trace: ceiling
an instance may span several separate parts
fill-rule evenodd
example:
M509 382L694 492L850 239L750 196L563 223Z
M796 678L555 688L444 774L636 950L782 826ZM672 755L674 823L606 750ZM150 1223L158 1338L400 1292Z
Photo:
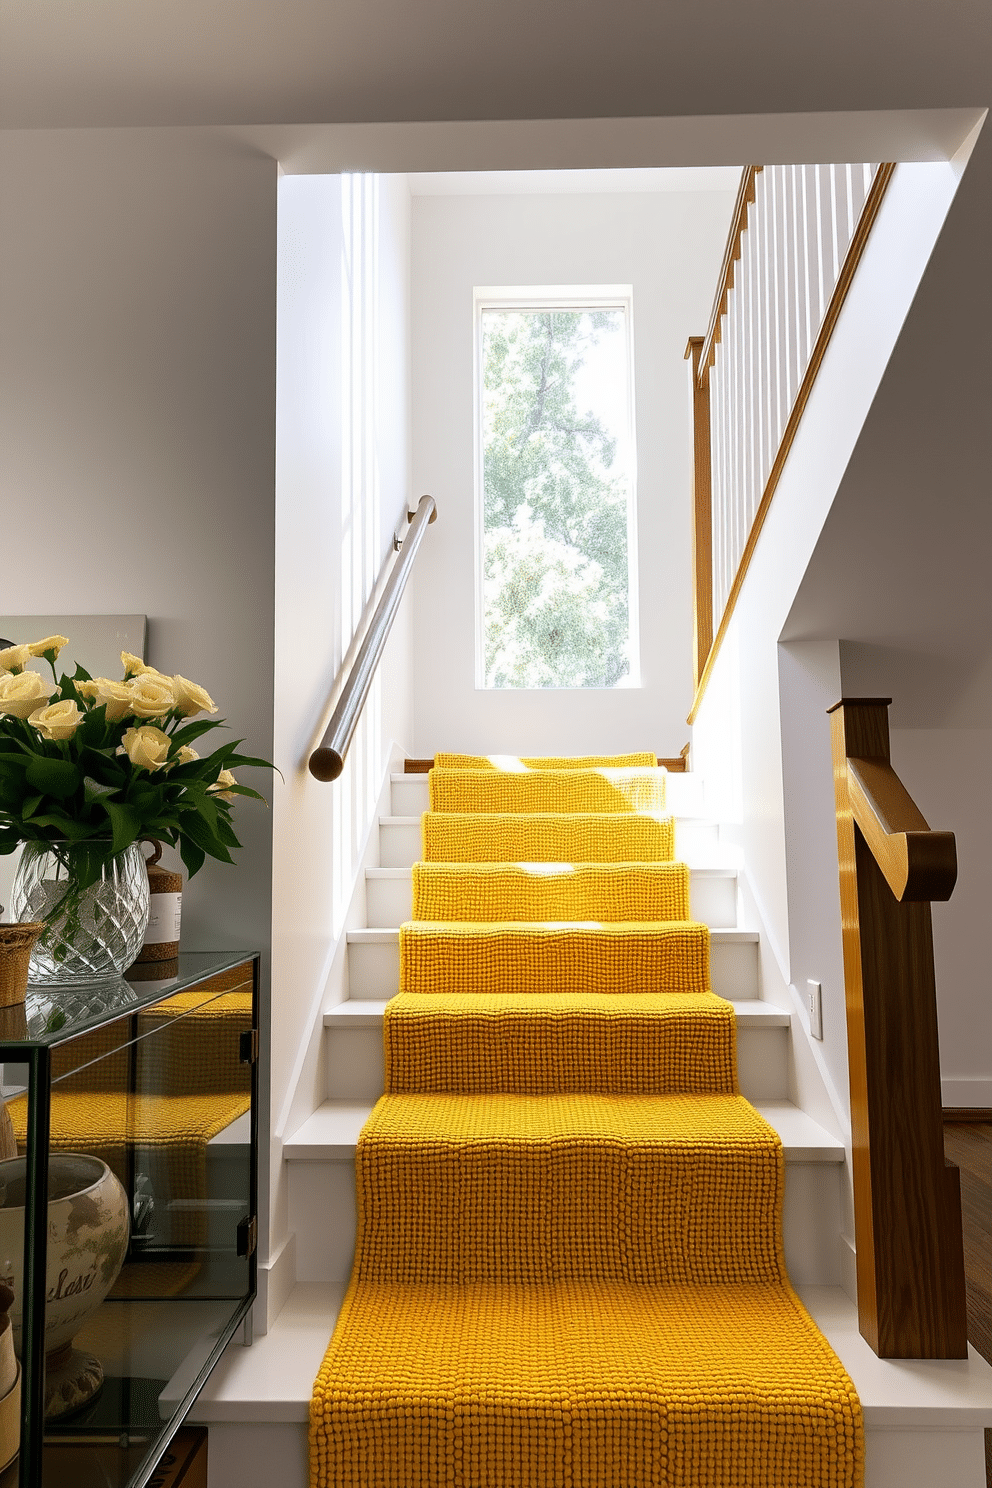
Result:
M989 11L984 0L751 0L537 0L259 0L0 0L0 128L415 120L596 118L981 105L989 100Z

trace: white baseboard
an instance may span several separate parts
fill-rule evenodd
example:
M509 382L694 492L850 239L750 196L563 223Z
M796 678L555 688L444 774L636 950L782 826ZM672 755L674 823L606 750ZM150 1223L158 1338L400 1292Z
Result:
M941 1080L942 1105L946 1108L961 1107L992 1108L992 1077L970 1078L958 1078L952 1077Z
M273 1256L264 1264L259 1263L257 1277L257 1295L252 1314L254 1334L260 1337L267 1333L284 1306L296 1282L296 1235L293 1231L282 1243Z

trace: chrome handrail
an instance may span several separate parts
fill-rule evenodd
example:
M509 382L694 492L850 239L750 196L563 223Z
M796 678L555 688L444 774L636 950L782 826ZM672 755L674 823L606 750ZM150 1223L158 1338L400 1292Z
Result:
M329 722L320 744L309 758L309 771L320 781L333 781L343 772L345 757L367 697L407 583L412 565L428 525L436 519L436 504L431 496L423 495L415 512L408 514L410 528L399 546L399 556L389 574L356 656L350 666L347 657L335 682L334 692L339 694Z

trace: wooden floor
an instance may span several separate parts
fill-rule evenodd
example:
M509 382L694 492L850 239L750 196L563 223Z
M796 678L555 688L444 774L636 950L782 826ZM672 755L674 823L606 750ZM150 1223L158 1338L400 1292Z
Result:
M968 1340L992 1364L992 1121L977 1122L945 1122L945 1155L960 1168L965 1261L968 1301ZM986 1470L987 1488L992 1488L992 1431L986 1431Z

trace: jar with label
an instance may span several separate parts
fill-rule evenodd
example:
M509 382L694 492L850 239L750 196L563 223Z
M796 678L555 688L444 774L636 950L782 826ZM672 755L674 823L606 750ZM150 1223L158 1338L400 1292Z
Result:
M155 839L141 839L154 849L152 855L146 859L150 896L150 908L148 925L143 944L136 963L170 961L178 957L179 949L183 875L158 866L162 851L162 843Z

